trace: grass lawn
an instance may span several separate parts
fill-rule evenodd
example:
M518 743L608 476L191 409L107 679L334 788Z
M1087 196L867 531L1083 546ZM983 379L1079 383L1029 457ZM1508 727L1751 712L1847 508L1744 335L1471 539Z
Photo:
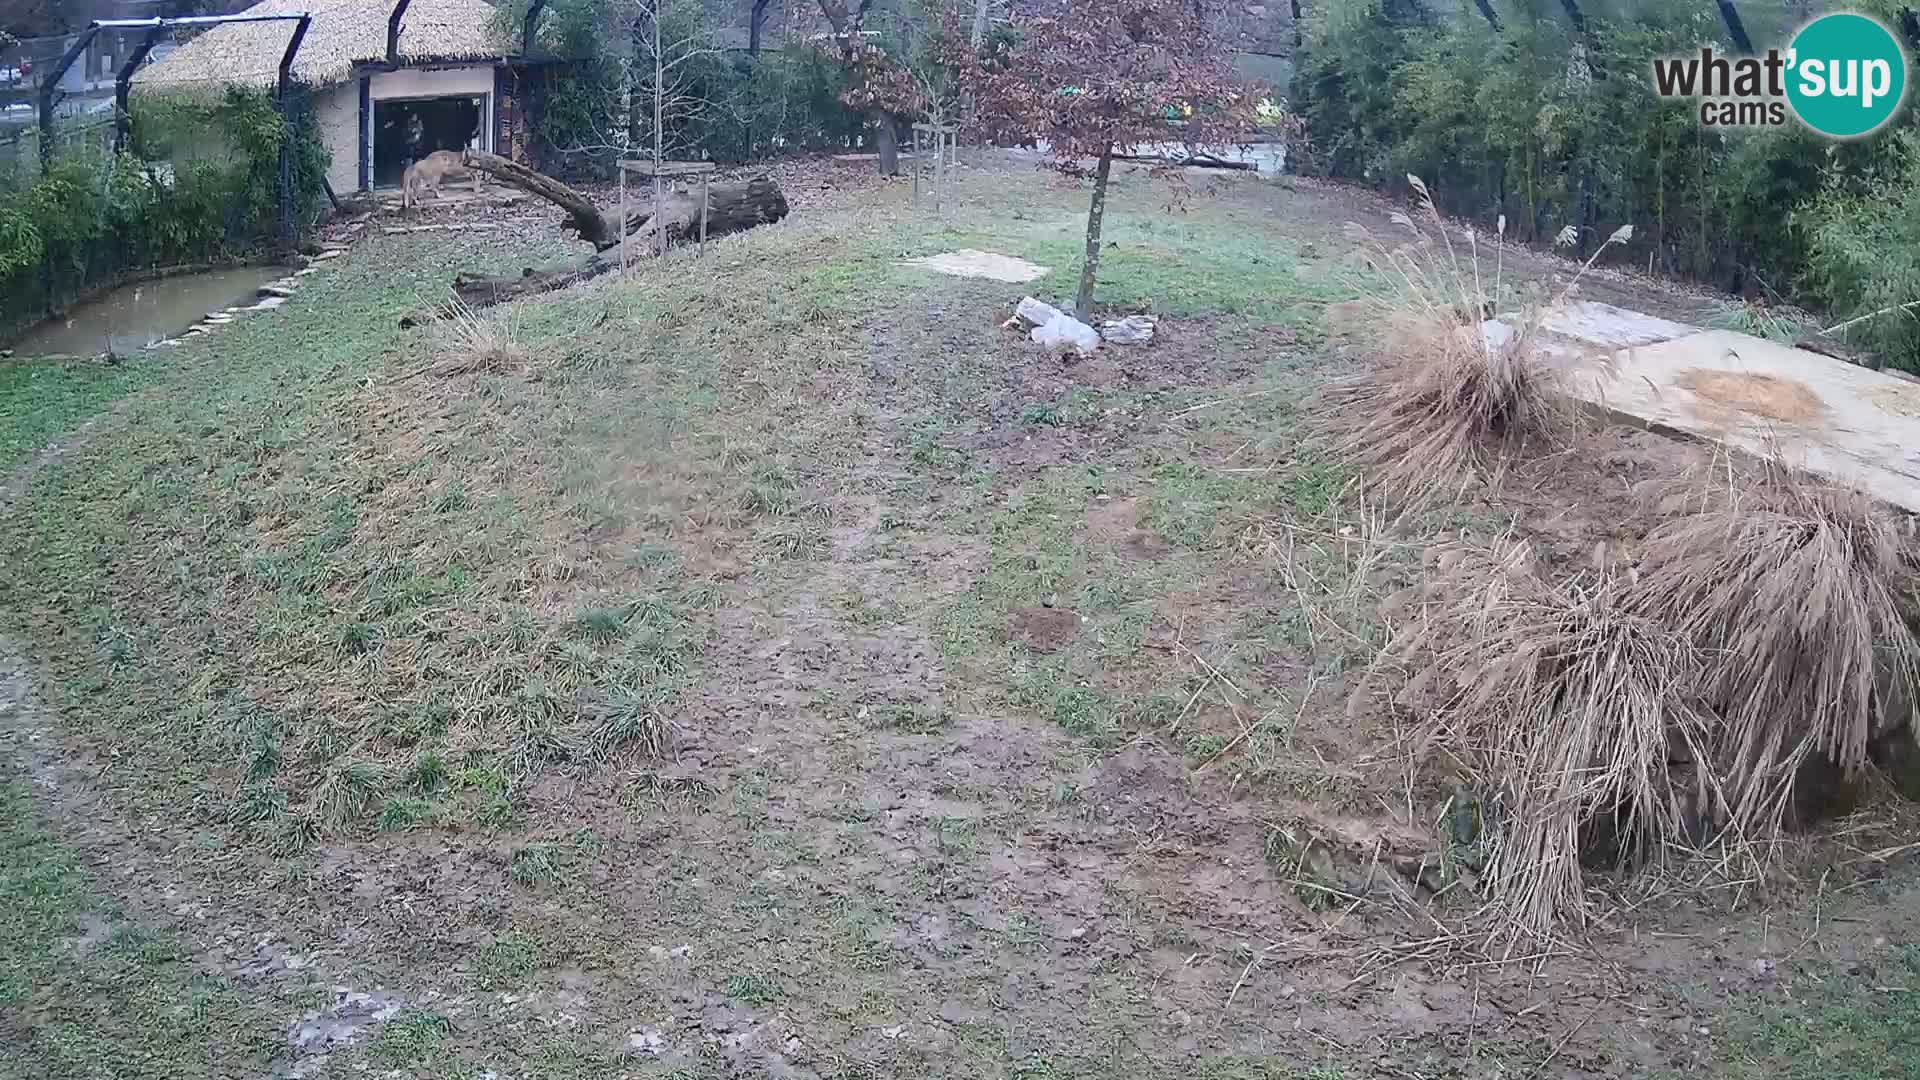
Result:
M0 362L0 467L11 469L140 384L143 376L159 366L142 370L121 366L110 367L93 362L23 360Z
M1099 300L1164 317L1154 346L1063 363L1000 326L1026 287L933 275L905 259L971 246L1048 266L1033 294L1063 300L1075 282L1086 192L1003 162L969 170L945 217L911 209L901 184L803 207L788 222L486 316L499 348L482 363L443 329L396 325L457 268L511 269L557 252L549 224L507 233L371 236L277 310L176 351L165 368L0 371L0 461L10 464L120 397L86 442L38 473L0 527L0 624L32 663L44 716L80 785L36 802L28 777L54 744L37 742L0 800L0 1076L391 1075L430 1077L1301 1077L1549 1074L1614 1058L1633 1076L1673 1069L1745 1077L1806 1056L1770 1017L1701 1042L1731 1003L1777 994L1716 979L1711 932L1635 1001L1619 991L1645 946L1557 963L1547 984L1506 963L1367 966L1368 944L1432 936L1429 923L1376 892L1380 851L1433 839L1433 791L1404 789L1391 727L1346 705L1383 640L1380 600L1418 574L1421 552L1344 498L1346 475L1302 425L1311 389L1354 359L1335 307L1369 286L1342 262L1339 224L1365 201L1239 177L1174 214L1142 172L1118 178ZM1911 996L1840 979L1805 1033L1841 1068L1876 1068L1912 1033ZM1920 899L1892 885L1854 937L1860 954L1890 964ZM1499 507L1457 506L1419 523L1429 537L1506 528ZM1780 913L1737 932L1779 934Z

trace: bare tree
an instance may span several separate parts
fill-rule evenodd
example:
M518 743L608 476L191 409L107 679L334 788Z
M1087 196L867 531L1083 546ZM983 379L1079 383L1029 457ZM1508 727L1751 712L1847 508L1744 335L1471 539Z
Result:
M593 14L593 29L603 40L629 42L626 53L613 52L606 61L613 65L611 94L593 100L596 107L581 118L571 143L554 147L564 153L625 156L640 150L668 158L692 155L688 133L702 130L720 106L696 83L694 67L700 61L725 55L708 30L696 0L601 0Z
M866 22L874 0L861 0L851 9L844 0L818 0L820 9L833 29L835 51L849 75L850 86L842 96L843 102L867 114L881 174L891 176L899 172L896 125L898 114L913 112L914 80L906 67L869 40Z
M1083 321L1089 318L1098 271L1105 210L1113 159L1147 143L1182 142L1191 149L1228 147L1240 142L1258 126L1256 95L1235 72L1230 51L1207 29L1205 16L1160 0L1076 0L1068 18L1028 18L1020 21L1021 40L1008 52L971 50L957 32L945 41L979 110L976 122L989 134L1013 143L1045 139L1054 167L1073 175L1086 175L1089 160L1094 183L1086 232L1085 256L1075 310Z

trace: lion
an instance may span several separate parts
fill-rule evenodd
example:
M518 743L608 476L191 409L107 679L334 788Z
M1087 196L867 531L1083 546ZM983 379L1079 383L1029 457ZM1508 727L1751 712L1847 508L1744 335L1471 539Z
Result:
M478 174L466 164L461 151L441 150L431 153L406 167L402 179L402 205L405 210L419 201L421 190L430 190L438 197L441 184L448 179L473 179L478 191Z

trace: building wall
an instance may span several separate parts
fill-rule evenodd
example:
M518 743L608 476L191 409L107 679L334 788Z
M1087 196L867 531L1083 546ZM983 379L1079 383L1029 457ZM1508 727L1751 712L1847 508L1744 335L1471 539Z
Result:
M352 80L320 92L315 98L315 118L319 134L331 157L327 175L334 192L341 195L359 190L358 167L358 142L359 116L357 80Z
M371 76L371 94L374 101L395 98L492 95L494 91L494 67L490 64L433 70L413 69L376 73Z
M321 137L331 156L327 177L336 194L360 190L359 165L362 136L358 77L323 91L315 100L316 118ZM413 69L370 74L370 97L375 102L388 99L445 96L492 96L495 91L494 65L475 65L464 67L433 70ZM483 121L484 136L492 142L492 123Z

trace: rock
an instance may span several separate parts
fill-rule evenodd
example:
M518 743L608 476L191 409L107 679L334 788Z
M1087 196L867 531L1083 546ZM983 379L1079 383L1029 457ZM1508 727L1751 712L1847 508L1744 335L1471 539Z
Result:
M628 1034L628 1047L631 1052L656 1057L668 1053L669 1046L663 1033L656 1029L643 1029Z
M942 1004L937 1014L942 1021L954 1025L986 1023L988 1015L964 1002L951 1000Z
M1035 327L1030 333L1031 340L1055 353L1062 353L1071 349L1083 356L1090 355L1099 348L1101 341L1099 333L1091 327L1069 315L1061 313L1045 324Z
M14 349L0 349L0 359L10 359L14 357L15 353Z
M1031 296L1022 298L1016 310L1016 316L1023 319L1037 327L1046 325L1062 315L1061 311Z
M344 254L344 249L327 249L312 258L314 262L321 262L335 259Z
M275 309L287 303L287 297L279 295L272 295L264 298L247 310L260 311Z
M303 278L318 272L318 267L307 266L298 270L291 276L296 279Z
M1157 323L1153 317L1145 315L1131 315L1122 319L1103 322L1100 331L1101 336L1107 343L1117 345L1146 345L1154 339Z
M286 299L292 295L292 290L289 285L277 283L260 286L258 293L261 297Z

